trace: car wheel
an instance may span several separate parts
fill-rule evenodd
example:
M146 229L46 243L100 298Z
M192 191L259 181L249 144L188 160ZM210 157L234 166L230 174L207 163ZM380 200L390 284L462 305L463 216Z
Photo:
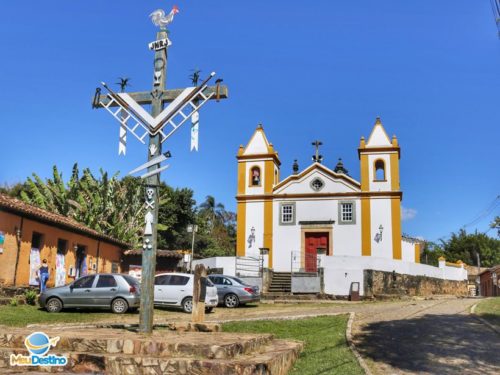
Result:
M114 299L111 305L111 309L113 313L120 314L125 313L128 309L128 304L125 299L120 298Z
M185 313L191 313L193 308L193 304L192 297L186 297L182 302L182 308Z
M238 297L234 294L229 294L224 297L224 305L229 308L234 308L238 306L239 305L239 301Z
M205 307L205 312L208 313L212 313L214 309L214 307L207 307L206 309Z
M46 310L51 313L61 312L63 306L61 300L60 300L57 298L50 298L46 303Z

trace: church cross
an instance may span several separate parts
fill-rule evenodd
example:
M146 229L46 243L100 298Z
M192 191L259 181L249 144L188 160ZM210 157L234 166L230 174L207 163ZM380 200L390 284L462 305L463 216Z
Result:
M312 144L315 148L315 153L312 157L312 160L317 163L321 163L323 159L323 156L319 154L319 149L322 144L322 142L318 140L315 140Z

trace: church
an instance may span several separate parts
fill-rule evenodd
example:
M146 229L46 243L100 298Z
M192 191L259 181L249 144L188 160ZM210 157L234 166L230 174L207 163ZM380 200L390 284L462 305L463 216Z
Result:
M284 179L281 175L279 154L267 138L263 127L259 125L246 146L240 146L237 156L238 169L237 200L237 256L258 256L265 253L265 267L278 272L290 272L293 267L305 272L316 272L318 255L357 257L367 257L415 263L420 263L420 242L402 237L401 222L401 203L403 194L400 187L399 163L401 152L396 136L389 137L378 117L368 138L361 137L358 152L360 163L360 182L351 177L340 161L333 170L323 164L317 153L314 162L301 171L295 162L292 174Z

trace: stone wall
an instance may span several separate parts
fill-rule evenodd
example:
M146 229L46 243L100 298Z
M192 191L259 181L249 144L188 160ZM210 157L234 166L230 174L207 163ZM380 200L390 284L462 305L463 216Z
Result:
M467 296L467 280L461 281L446 280L424 276L418 276L371 270L364 270L364 296L388 295L403 296L422 296L441 295L445 294L459 296Z

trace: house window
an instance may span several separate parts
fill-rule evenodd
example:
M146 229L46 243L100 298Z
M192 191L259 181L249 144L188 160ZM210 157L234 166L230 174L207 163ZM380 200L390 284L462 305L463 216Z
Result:
M261 175L260 168L256 166L251 168L250 179L250 185L253 186L260 186L261 184Z
M344 201L339 203L339 224L355 224L355 202L351 201Z
M58 239L57 248L57 254L60 254L64 255L67 253L68 247L68 241L63 239Z
M31 248L41 250L41 249L43 245L43 234L37 232L33 232L32 235Z
M283 225L291 225L295 224L295 215L296 217L295 203L282 203L280 207L280 224Z
M374 180L377 181L386 181L385 168L385 164L383 160L379 159L380 160L376 160L374 166Z

